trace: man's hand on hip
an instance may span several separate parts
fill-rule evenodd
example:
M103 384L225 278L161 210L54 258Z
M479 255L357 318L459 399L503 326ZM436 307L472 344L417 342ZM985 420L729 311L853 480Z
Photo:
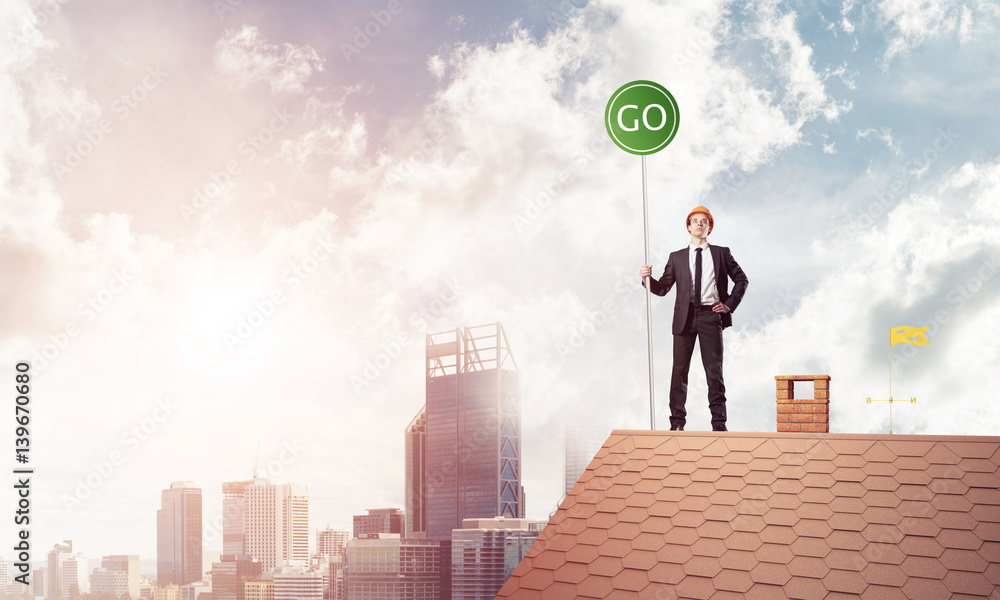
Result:
M731 312L729 308L725 304L720 301L720 302L715 303L712 307L713 312L720 313L727 313Z

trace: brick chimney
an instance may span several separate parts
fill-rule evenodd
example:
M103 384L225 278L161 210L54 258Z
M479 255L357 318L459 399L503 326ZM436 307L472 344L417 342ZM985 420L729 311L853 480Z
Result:
M777 432L829 432L829 375L776 375ZM805 399L795 399L794 394L794 385L795 381L813 381L813 398Z

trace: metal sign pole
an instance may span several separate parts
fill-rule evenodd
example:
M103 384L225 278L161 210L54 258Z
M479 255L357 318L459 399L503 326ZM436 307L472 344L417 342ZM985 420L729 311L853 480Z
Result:
M647 284L645 288L647 327L648 364L649 380L650 410L651 430L656 430L655 411L655 399L653 349L652 332L651 285L647 279ZM650 266L648 214L646 163L646 156L642 154L642 179L643 207L645 264Z
M610 137L617 146L624 151L642 156L642 179L645 265L650 265L646 156L660 151L673 140L679 125L679 112L676 100L668 90L658 83L646 80L637 80L620 86L609 100L605 110L605 126ZM652 304L650 284L646 281L646 302L647 338L651 429L656 431L654 371L652 332Z

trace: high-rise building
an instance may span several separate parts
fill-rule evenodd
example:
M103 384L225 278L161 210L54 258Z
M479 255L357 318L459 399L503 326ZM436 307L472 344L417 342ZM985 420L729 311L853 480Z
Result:
M322 576L319 572L307 570L304 566L285 566L275 570L273 577L274 586L273 588L274 600L323 600L323 591Z
M48 598L48 590L49 580L47 567L35 569L32 572L30 594L36 598Z
M174 585L185 585L201 580L203 571L202 554L202 490L194 486L193 482L182 481L171 483L170 488L162 491L161 500L161 507L157 512L157 583L159 587Z
M357 515L353 517L354 528L353 537L359 539L370 537L376 537L383 533L392 533L402 535L405 531L405 514L397 508L385 508L381 509L367 509L367 515Z
M344 547L351 537L351 533L346 530L328 528L316 530L316 547L315 558L317 567L324 576L324 589L328 592L324 595L331 600L343 600L343 580L342 555Z
M245 582L258 578L262 574L261 564L253 560L248 554L223 554L219 561L212 563L212 600L245 600Z
M90 591L86 557L82 553L72 554L72 541L64 540L63 544L55 544L47 555L46 582L45 590L47 598L71 598Z
M47 555L45 594L45 598L59 598L62 594L63 587L62 582L62 562L68 558L72 553L72 541L65 539L63 543L54 545Z
M89 575L86 556L81 553L76 553L62 561L62 568L61 579L63 596L67 598L74 598L81 594L90 592L89 579Z
M381 534L380 538L353 539L348 542L344 555L344 582L348 600L439 600L450 597L450 569L446 568L447 562L442 555L449 544L438 540L420 539L403 539L397 534Z
M521 475L521 429L520 396L517 368L502 325L497 323L426 335L426 442L421 485L410 485L407 494L422 490L426 520L426 538L450 542L452 529L461 528L463 519L496 517L523 518L525 509ZM414 467L408 463L408 481L416 479Z
M246 490L253 483L252 479L247 481L227 482L222 483L223 533L223 554L241 554L246 552L244 545L244 517L246 498Z
M465 519L462 529L453 530L451 553L451 600L492 600L506 581L540 533L539 529L531 530L528 519L510 519L499 517L491 519Z
M267 478L257 478L246 490L246 500L244 516L244 541L246 553L261 563L264 575L291 562L300 565L308 565L309 558L308 521L308 488L301 484L273 484Z
M406 429L405 436L405 501L406 523L405 538L423 537L426 532L426 513L424 484L425 480L424 468L426 464L426 407L422 407Z
M112 555L103 557L100 568L94 570L91 576L91 593L95 595L104 592L109 592L120 598L127 594L130 599L137 600L140 596L140 564L138 555Z
M345 600L345 594L343 560L343 553L331 558L328 563L328 598L331 600Z
M332 557L341 555L344 547L351 536L348 531L328 527L324 529L317 529L316 534L316 543L317 541L316 554L317 558L321 561L327 561Z

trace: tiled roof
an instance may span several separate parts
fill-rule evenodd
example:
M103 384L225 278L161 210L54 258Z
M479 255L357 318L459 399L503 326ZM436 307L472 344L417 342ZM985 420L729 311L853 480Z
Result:
M1000 598L1000 437L614 431L496 597L523 600L554 600L584 598L635 599L826 598L901 599Z

